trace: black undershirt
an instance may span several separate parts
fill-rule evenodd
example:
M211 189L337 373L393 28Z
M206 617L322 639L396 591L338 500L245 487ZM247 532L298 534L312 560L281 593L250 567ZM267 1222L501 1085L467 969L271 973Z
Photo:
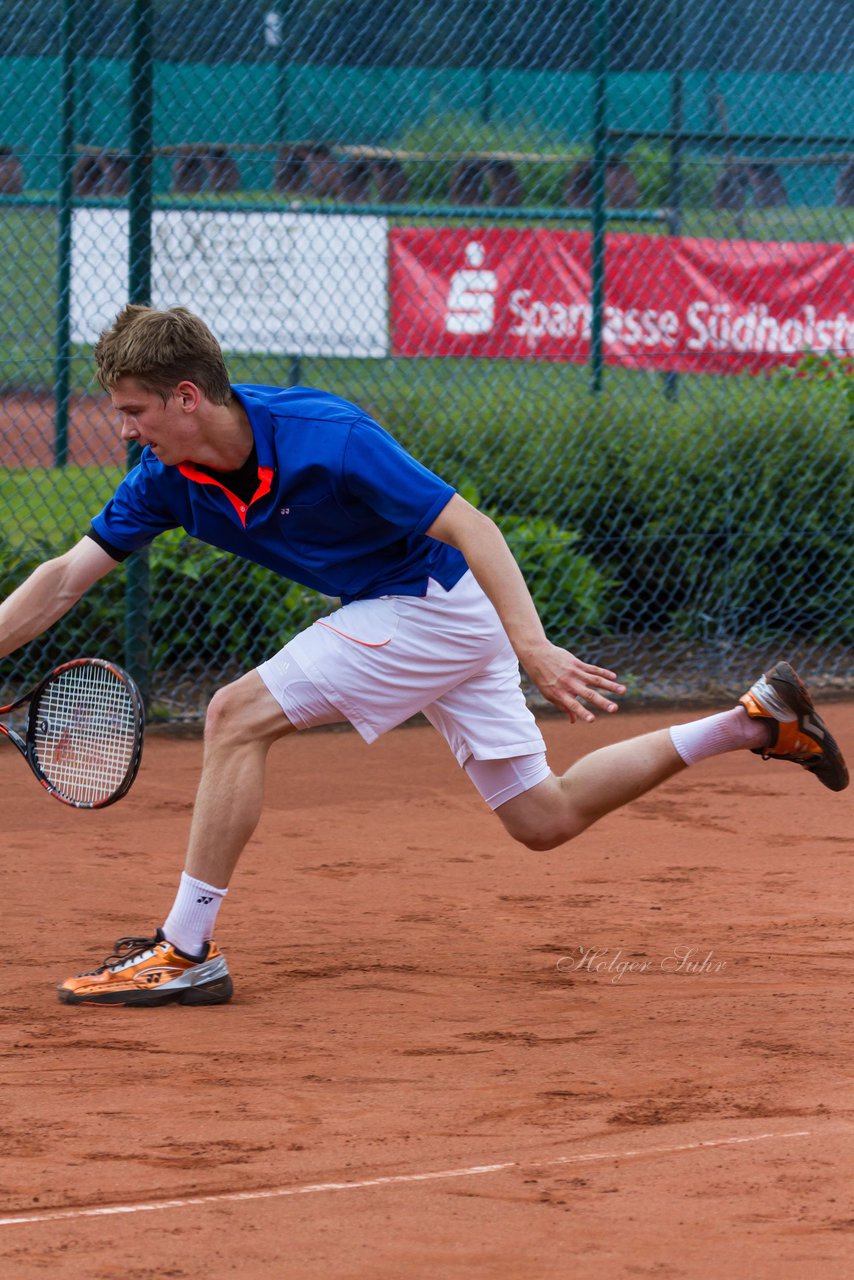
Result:
M249 456L243 465L238 469L226 472L217 470L198 464L194 464L196 470L212 477L242 501L248 505L253 497L258 487L258 458L256 446L253 439L252 449Z

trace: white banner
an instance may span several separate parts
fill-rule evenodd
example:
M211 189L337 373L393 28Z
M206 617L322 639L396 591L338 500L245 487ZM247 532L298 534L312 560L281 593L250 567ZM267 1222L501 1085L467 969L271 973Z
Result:
M226 351L285 355L381 357L388 354L387 283L387 220L375 216L181 210L154 212L152 219L152 305L158 309L182 305L204 318ZM123 209L83 208L73 213L71 326L73 343L92 344L128 301L128 211Z

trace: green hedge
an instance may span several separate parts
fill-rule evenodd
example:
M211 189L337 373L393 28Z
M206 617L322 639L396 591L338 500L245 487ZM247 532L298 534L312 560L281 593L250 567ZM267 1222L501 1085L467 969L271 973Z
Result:
M732 637L757 638L774 632L842 642L854 632L854 542L851 537L851 513L854 508L854 421L851 378L682 378L676 403L664 398L658 379L637 376L631 392L609 373L602 396L574 395L562 406L551 396L508 394L504 406L468 401L463 428L456 414L437 420L433 396L411 396L391 425L411 447L457 483L463 478L491 511L544 520L578 535L574 546L614 583L596 621L612 629L676 630L700 637L725 632Z

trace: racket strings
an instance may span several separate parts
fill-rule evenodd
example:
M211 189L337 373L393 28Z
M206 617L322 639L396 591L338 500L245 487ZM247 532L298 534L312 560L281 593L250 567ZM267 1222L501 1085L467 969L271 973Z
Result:
M47 781L65 798L79 804L94 804L117 791L123 784L133 761L137 742L137 715L134 702L127 687L110 669L93 665L76 667L57 675L43 690L35 706L32 719L34 751L38 766Z

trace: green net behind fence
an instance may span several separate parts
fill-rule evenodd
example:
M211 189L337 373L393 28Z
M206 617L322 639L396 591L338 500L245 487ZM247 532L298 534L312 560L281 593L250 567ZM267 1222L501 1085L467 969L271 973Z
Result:
M619 670L636 696L702 699L736 691L766 660L787 651L824 691L854 688L854 465L854 88L852 8L818 0L570 3L277 3L32 1L0 4L7 39L0 65L0 478L0 594L82 536L130 463L108 403L92 381L91 345L128 299L197 310L222 341L233 381L323 387L360 404L425 462L498 520L523 567L551 639ZM3 683L17 687L53 657L100 651L125 659L147 686L155 715L197 718L214 687L257 663L334 603L173 531L97 586L53 631L4 663Z

